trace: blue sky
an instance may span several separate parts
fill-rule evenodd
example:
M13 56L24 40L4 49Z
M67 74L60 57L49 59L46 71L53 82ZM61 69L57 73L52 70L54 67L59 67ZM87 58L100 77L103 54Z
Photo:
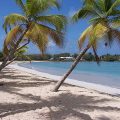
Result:
M81 20L77 23L73 24L71 23L67 26L65 38L65 44L63 48L59 48L57 47L52 43L51 42L48 48L47 53L60 53L67 52L74 53L79 52L78 45L77 47L77 42L81 33L89 26L88 20L86 18L85 20ZM14 0L1 0L0 12L0 50L2 50L3 42L5 37L5 33L2 27L2 25L4 21L4 17L8 15L8 14L15 13L21 13L21 12L18 7L15 3ZM50 13L57 14L63 14L68 17L68 20L70 20L70 18L75 12L76 11L81 7L81 2L79 2L83 0L62 0L61 5L61 9L58 11L57 9L53 9L48 12L48 14L52 14ZM105 48L106 47L102 44L100 44L98 51L99 54L108 54L106 53L115 54L120 54L120 45L119 47L117 43L114 43L111 49ZM35 54L39 53L39 50L32 44L30 44L29 47L28 53L35 53Z

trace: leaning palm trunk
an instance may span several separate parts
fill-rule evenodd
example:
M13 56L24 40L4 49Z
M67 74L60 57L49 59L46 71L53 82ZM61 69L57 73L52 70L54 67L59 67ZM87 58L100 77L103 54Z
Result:
M14 62L15 59L16 61L17 57L14 57L10 60L12 61L6 62L5 63L3 68L7 66L13 62ZM27 40L29 41L22 46L18 48L15 52L15 53L26 46L26 45L30 43L30 40ZM4 62L3 61L3 63L4 63Z
M6 57L0 66L0 71L6 66L8 59L8 57Z
M12 63L13 61L17 59L17 57L14 57L13 59L5 64L5 67Z
M70 69L68 71L63 77L60 81L58 81L56 85L52 91L55 92L57 92L60 87L66 79L74 69L79 62L80 60L90 47L90 45L86 45L88 46L82 51L83 52L79 54L75 61L72 65Z
M14 56L14 52L15 53L17 48L21 42L24 36L27 32L29 29L29 28L28 26L21 36L14 47L14 49L12 49L8 55L7 57L6 55L6 57L0 66L0 71L2 71L2 69L6 67L8 65L10 64L7 64L7 63L10 57L11 58L12 57L14 59L12 56ZM29 43L29 42L28 41L28 43ZM22 47L21 46L21 48L22 48ZM13 62L13 61L12 60L12 62Z

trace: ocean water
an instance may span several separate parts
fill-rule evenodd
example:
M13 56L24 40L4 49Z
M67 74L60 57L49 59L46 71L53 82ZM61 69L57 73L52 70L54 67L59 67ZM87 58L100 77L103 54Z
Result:
M104 85L110 86L113 87L120 88L120 62L101 62L100 65L98 65L94 62L80 62L74 70L70 75L69 78L70 78L86 82L99 84ZM18 65L25 67L37 70L41 72L45 72L50 74L57 75L61 76L61 77L65 74L72 64L72 62L32 62L31 64L29 63L23 63Z

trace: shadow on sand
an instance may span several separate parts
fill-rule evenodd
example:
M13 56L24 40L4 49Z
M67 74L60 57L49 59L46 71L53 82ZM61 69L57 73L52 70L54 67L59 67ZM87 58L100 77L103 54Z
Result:
M21 113L29 111L38 109L42 109L44 107L48 107L50 111L51 116L50 116L52 120L62 120L66 118L68 116L74 116L80 120L92 120L92 118L87 114L85 114L95 110L111 111L120 111L120 108L107 106L108 107L104 107L96 106L95 104L109 101L109 99L107 99L95 100L95 97L93 96L75 95L71 93L62 93L57 96L51 97L48 99L44 100L39 96L34 96L31 94L22 94L18 92L21 89L19 88L30 87L40 87L44 85L48 85L52 82L51 81L43 79L35 79L34 77L34 83L32 78L29 76L23 75L15 76L15 71L7 73L8 72L8 68L7 70L4 70L1 74L2 77L16 79L20 79L24 80L28 79L32 82L29 83L15 82L14 81L6 83L4 86L0 86L0 91L9 92L7 93L18 95L24 99L29 99L34 101L34 103L25 103L7 104L0 104L0 119L9 115L13 115L19 113ZM97 119L101 120L111 120L111 119L105 116L102 116ZM51 108L54 107L59 108L57 109L59 110L55 111ZM81 111L86 111L86 113L85 113Z

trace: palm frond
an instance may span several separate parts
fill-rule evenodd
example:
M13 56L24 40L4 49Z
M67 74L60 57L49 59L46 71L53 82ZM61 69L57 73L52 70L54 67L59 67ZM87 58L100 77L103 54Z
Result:
M23 31L21 27L17 26L13 28L7 35L4 42L4 50L3 51L6 55L10 49L13 48L14 48L14 46L17 40L22 33Z
M120 45L120 31L116 29L112 29L111 32L113 36L113 39L116 39Z
M116 29L120 27L120 15L119 17L115 18L110 21L111 23L111 28L116 28Z
M48 43L48 36L44 35L38 35L38 39L35 40L35 42L33 41L38 47L42 53L43 55L46 51L48 46L49 41Z
M118 44L120 44L120 31L117 29L111 29L106 33L105 40L105 46L107 47L111 47L112 44L114 40L117 41Z
M103 26L105 25L100 23L94 26L92 27L94 27L93 32L97 38L100 38L106 34L106 32L110 31L108 30L110 29L105 26Z
M79 48L81 49L83 45L89 34L92 28L92 26L89 26L81 35L78 42Z
M52 41L56 43L56 45L61 46L63 45L63 41L64 37L63 37L64 35L62 33L55 30L49 27L45 26L41 24L34 23L33 22L34 26L31 30L30 28L29 30L25 36L25 38L31 39L32 42L37 45L42 52L43 54L46 49L48 45L48 41L49 39L54 40Z
M101 24L95 24L97 25L92 25L90 26L82 33L78 42L80 48L82 48L83 45L86 39L87 40L88 39L89 44L94 45L95 49L97 46L95 45L97 45L95 41L97 41L103 37L105 36L105 34L110 30L108 28Z
M59 8L59 4L57 0L48 0L50 1L46 0L26 0L26 5L29 15L27 16L34 16L44 12L48 10L49 8L54 7L55 7Z
M99 6L100 10L105 12L106 11L105 2L107 0L98 0L98 4L97 5Z
M5 17L5 21L4 22L3 27L5 30L6 32L7 28L7 27L11 26L12 28L13 25L17 25L21 23L23 24L27 22L27 21L26 17L23 16L19 14L10 14L10 15Z
M83 20L87 15L91 15L91 11L88 9L82 9L80 10L76 13L73 15L72 20L73 22L77 22L78 20L82 18Z
M47 23L51 25L55 26L56 30L59 31L63 30L65 28L67 21L65 16L61 15L51 15L47 16L42 16L36 17L36 19L35 20L39 22Z
M49 36L53 41L54 43L55 41L56 45L61 46L63 45L64 35L63 33L55 30L51 28L41 24L38 24L38 26L41 32Z
M106 33L105 40L105 46L107 47L111 47L111 45L113 42L114 37L113 39L113 34L112 30L110 30Z
M35 24L33 28L34 29L29 30L26 34L25 37L29 39L39 48L42 53L44 53L45 52L48 45L48 35L42 32L41 31L37 25Z
M16 52L15 51L15 56L18 56L23 55L27 52L28 48L29 47L25 46L24 47L20 49Z
M120 0L116 0L113 2L110 0L111 2L111 7L110 5L108 12L107 10L107 15L110 15L112 13L113 9L120 5ZM107 2L107 1L106 0L106 2Z
M83 5L90 5L94 3L96 1L94 0L84 0Z
M96 16L103 18L102 17L101 13L97 12L93 7L94 6L90 6L88 7L87 5L86 7L81 9L73 15L72 20L73 22L77 22L79 19L83 19L87 17L90 18L93 16L97 17Z

